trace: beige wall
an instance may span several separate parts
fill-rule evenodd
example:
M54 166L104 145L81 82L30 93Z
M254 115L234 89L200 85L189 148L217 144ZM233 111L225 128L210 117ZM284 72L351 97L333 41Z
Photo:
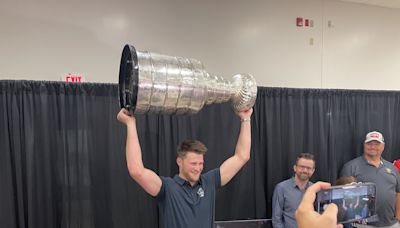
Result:
M76 0L59 2L38 0L27 3L20 0L7 1L0 4L0 79L55 80L60 80L67 74L83 74L86 81L117 83L120 57L124 44L129 43L135 45L138 49L172 55L196 58L202 62L210 73L228 78L235 74L244 72L253 74L260 85L278 87L382 89L400 90L400 10L331 0L201 0L150 0L80 1ZM295 17L313 18L314 28L295 27Z

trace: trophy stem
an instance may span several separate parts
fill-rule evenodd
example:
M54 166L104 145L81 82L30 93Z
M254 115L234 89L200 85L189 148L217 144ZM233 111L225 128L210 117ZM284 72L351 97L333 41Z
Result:
M235 92L232 87L231 82L224 79L224 78L216 76L211 76L207 74L207 79L208 83L207 90L207 97L206 104L218 104L228 102L235 93Z

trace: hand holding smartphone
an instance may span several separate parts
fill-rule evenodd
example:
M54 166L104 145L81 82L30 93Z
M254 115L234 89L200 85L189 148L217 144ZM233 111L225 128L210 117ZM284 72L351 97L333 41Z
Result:
M338 223L349 223L359 221L367 221L372 218L376 218L376 210L375 206L376 200L376 187L374 183L356 183L358 184L341 185L322 190L317 193L315 204L315 210L320 213L323 213L326 207L330 203L335 203L338 208Z

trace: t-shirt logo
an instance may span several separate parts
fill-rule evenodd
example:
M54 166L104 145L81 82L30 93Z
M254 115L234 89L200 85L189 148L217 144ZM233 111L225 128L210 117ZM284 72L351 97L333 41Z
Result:
M203 191L202 187L200 187L197 192L198 196L200 197L204 197L204 189Z
M388 174L392 173L392 170L388 168L386 168L387 173L390 173Z

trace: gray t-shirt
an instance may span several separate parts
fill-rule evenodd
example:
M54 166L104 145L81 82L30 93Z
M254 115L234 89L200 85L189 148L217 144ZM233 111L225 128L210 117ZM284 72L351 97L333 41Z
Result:
M161 211L161 215L163 223L163 228L212 228L214 223L214 205L216 189L221 186L220 170L218 168L201 175L198 183L192 187L189 182L188 182L176 175L172 178L168 177L160 177L162 181L162 185L159 193L156 197Z
M358 181L363 182L371 182L376 184L377 191L376 198L376 211L380 221L371 223L371 225L378 226L389 226L394 224L398 221L395 216L396 204L396 193L400 193L400 178L398 172L393 165L393 164L383 159L382 158L378 168L368 162L363 155L346 163L343 167L340 176L352 176L356 177Z

